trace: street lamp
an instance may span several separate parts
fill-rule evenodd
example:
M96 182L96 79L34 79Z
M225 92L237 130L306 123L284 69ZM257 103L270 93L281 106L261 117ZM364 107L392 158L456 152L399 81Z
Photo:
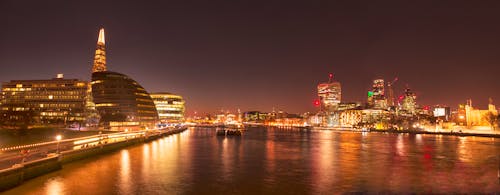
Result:
M56 137L57 143L57 149L56 153L59 154L60 145L60 141L62 138L62 136L61 135L57 135Z

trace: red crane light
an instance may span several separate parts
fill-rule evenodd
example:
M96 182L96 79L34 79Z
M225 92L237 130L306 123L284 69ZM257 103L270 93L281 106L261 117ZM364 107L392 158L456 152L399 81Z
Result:
M317 98L316 101L315 99L313 103L315 107L318 107L320 104L320 102Z

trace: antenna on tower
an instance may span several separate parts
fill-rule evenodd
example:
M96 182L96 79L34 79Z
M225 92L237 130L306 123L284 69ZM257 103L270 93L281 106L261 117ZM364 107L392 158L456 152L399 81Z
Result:
M329 73L329 82L330 84L333 80L333 75L334 77L333 73Z

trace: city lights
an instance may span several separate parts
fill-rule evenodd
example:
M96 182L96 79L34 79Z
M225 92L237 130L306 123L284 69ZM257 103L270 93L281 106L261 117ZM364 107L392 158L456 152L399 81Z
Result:
M226 1L131 1L91 1L65 2L55 1L0 1L0 14L3 18L0 44L0 194L305 194L500 194L500 110L496 106L499 100L500 46L500 1Z

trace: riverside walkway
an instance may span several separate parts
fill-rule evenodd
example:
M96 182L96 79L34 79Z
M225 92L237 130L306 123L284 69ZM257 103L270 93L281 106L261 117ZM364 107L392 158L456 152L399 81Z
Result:
M171 132L179 130L177 129L171 129L157 129L140 131L122 132L105 134L69 139L64 139L47 142L32 144L0 148L0 171L15 166L45 158L71 152L75 152L81 150L88 150L94 148L101 148L107 145L139 139L146 139L150 137L154 137L173 133Z
M123 132L96 135L71 139L63 139L58 135L55 141L24 145L2 148L0 148L0 192L12 188L21 184L27 180L61 169L63 164L82 159L113 151L135 144L142 143L165 136L179 133L187 129L187 127L179 127L175 128L168 128L139 131Z

